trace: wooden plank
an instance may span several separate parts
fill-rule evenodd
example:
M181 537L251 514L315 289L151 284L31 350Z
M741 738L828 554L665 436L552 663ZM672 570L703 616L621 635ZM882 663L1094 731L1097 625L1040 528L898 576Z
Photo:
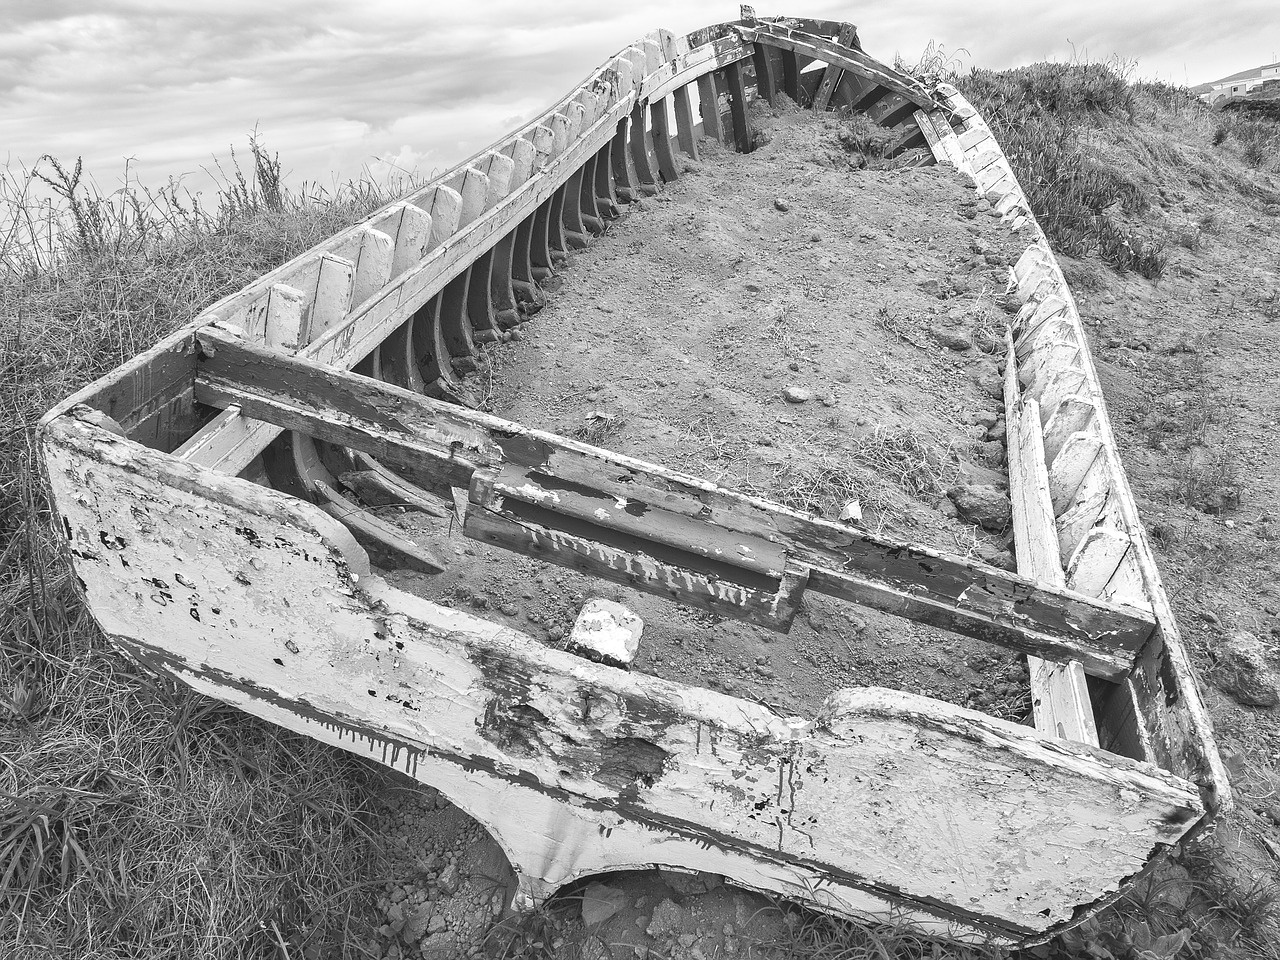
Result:
M647 675L591 663L510 629L403 594L374 574L344 528L312 506L257 484L211 475L64 416L51 424L42 441L58 511L71 529L73 562L86 604L109 637L143 663L250 713L372 758L438 788L497 838L521 877L521 904L543 898L570 879L644 862L702 871L849 916L910 924L924 932L1006 943L1049 934L1141 872L1152 850L1178 842L1204 814L1195 789L1153 767L1067 743L1045 743L1034 731L926 698L875 688L834 693L815 718L787 719L758 704ZM106 563L100 533L121 547Z
M596 156L594 188L598 213L604 220L616 219L621 213L613 175L613 159L614 141L608 141Z
M1099 520L1106 509L1111 496L1113 469L1110 451L1104 446L1085 474L1070 504L1057 519L1057 523L1061 552L1060 560L1066 564L1087 533Z
M699 111L705 135L714 139L724 142L726 137L721 118L719 103L719 96L716 87L714 74L710 73L698 78Z
M348 529L356 541L378 565L387 569L404 569L429 575L441 573L446 567L445 561L433 550L412 540L402 531L341 494L336 488L336 481L321 462L312 438L295 434L280 438L264 453L263 460L272 486L314 503Z
M632 552L562 530L557 526L545 526L526 515L509 513L501 509L504 500L469 506L462 531L473 539L666 598L674 602L782 632L790 630L803 590L780 584L772 588L750 586L709 575L701 571L660 561L644 553ZM807 580L807 569L801 581Z
M783 75L783 90L788 97L798 105L802 105L802 93L800 85L800 77L801 67L796 54L792 51L780 50Z
M611 171L616 193L622 201L630 203L639 197L638 176L635 169L628 141L630 120L625 117L618 121L611 151Z
M442 185L435 188L429 198L416 202L431 216L431 232L427 250L429 252L442 244L457 232L463 206L463 198L458 192L446 186Z
M892 91L887 91L869 106L865 112L868 118L873 122L888 128L892 128L905 120L909 119L918 108L914 102Z
M677 89L673 94L673 98L676 120L677 133L680 149L695 161L699 159L699 154L688 86L684 86Z
M394 248L388 281L421 264L431 245L432 227L432 218L426 211L412 203L403 203L378 220L378 227L394 239ZM365 303L376 294L376 290L366 292L360 303Z
M1106 527L1091 529L1074 552L1068 562L1066 573L1068 585L1073 589L1092 596L1101 596L1132 549L1133 545L1132 539L1121 531Z
M898 543L722 489L698 479L560 437L470 411L305 360L279 356L212 328L198 334L203 356L197 379L197 400L216 406L239 404L248 415L368 453L396 467L432 473L440 481L466 488L476 467L508 463L539 471L544 489L554 479L559 485L592 484L603 493L621 492L654 507L691 512L711 511L717 525L745 532L767 532L785 547L790 561L813 568L810 588L1052 659L1079 659L1100 676L1117 676L1124 671L1129 655L1149 637L1152 624L1139 613L1035 583L1008 573L925 548Z
M744 42L766 43L809 56L863 77L904 97L925 110L937 109L939 105L913 79L890 68L857 50L819 37L790 29L778 24L761 23L752 28L737 28Z
M756 81L757 95L772 105L775 99L778 85L773 63L768 50L764 44L756 43L753 47L753 62Z
M325 254L318 259L313 286L303 291L307 301L307 314L303 322L306 329L306 338L303 342L309 342L320 334L336 325L350 310L355 272L355 263L347 259Z
M817 112L822 112L826 110L836 87L843 73L840 67L828 62L813 102L813 109ZM856 36L856 28L851 24L842 24L836 43L843 49L851 48L853 40Z
M746 153L752 151L753 139L746 107L746 95L742 72L738 64L734 63L724 68L724 73L729 101L734 144L738 152Z
M180 460L197 463L211 471L232 476L239 475L280 432L274 425L240 416L238 406L232 405L221 411L209 425L210 429L196 433L174 451L173 456Z
M637 103L632 111L628 135L628 144L637 180L636 186L641 193L652 195L658 191L658 175L651 161L646 130L646 111L643 104Z
M1094 420L1096 413L1095 405L1088 396L1074 395L1064 399L1044 425L1043 444L1046 463L1051 466L1063 446L1071 436L1077 433L1086 432Z
M1078 433L1072 435L1064 442L1049 468L1049 483L1055 517L1060 516L1074 502L1082 481L1102 451L1104 446L1100 438L1088 433Z
M1017 363L1011 334L1007 336L1005 383L1006 422L1009 427L1008 463L1015 549L1019 574L1060 587L1066 583L1059 551L1041 437L1040 417L1035 400L1022 401L1018 390ZM1050 736L1097 746L1099 741L1084 668L1078 660L1056 663L1028 655L1033 714L1036 729Z
M664 182L673 182L679 178L679 170L672 149L672 135L667 103L665 99L650 104L651 137L658 162L658 168Z

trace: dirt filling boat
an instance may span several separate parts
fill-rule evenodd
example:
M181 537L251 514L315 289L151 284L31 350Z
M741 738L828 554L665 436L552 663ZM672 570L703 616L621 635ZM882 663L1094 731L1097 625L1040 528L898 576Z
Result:
M945 83L929 88L865 55L852 24L755 16L745 7L742 19L679 37L660 29L611 58L543 116L409 195L212 306L194 322L53 409L42 422L41 453L80 591L106 636L137 661L257 716L399 769L441 791L493 834L514 867L518 908L592 873L654 866L707 872L844 917L901 922L952 939L1010 944L1040 942L1110 903L1174 845L1200 832L1230 801L1209 725L1122 468L1074 299L1000 147L972 105ZM467 377L483 344L505 340L545 302L544 284L629 204L675 180L704 137L753 150L749 100L783 95L815 109L865 115L897 136L888 153L906 163L954 165L1026 245L1008 281L1022 304L1007 333L1003 384L1017 573L823 518L476 410ZM866 686L832 692L812 716L790 717L748 700L629 669L630 651L550 648L519 631L394 588L371 567L439 574L447 559L374 512L380 502L455 513L467 537L786 634L806 595L823 594L1027 655L1035 728L915 694Z

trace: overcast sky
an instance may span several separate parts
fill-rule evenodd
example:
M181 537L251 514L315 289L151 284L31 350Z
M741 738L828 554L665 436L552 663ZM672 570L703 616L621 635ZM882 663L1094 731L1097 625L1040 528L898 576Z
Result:
M304 178L325 183L396 165L424 172L450 165L546 107L607 57L656 26L681 32L737 16L737 4L694 0L629 3L586 0L0 0L0 150L13 163L33 164L45 152L71 163L79 155L103 188L118 186L128 156L145 183L180 175L195 188L205 185L200 169L244 144L255 125L266 145L279 152L293 184ZM870 54L890 62L895 52L914 62L932 39L952 52L967 51L966 63L999 68L1047 59L1137 60L1137 75L1194 84L1275 60L1280 41L1274 0L1187 0L1125 4L1110 0L1064 0L1054 4L991 0L948 2L789 0L796 8L776 11L854 21ZM757 2L761 15L776 12Z

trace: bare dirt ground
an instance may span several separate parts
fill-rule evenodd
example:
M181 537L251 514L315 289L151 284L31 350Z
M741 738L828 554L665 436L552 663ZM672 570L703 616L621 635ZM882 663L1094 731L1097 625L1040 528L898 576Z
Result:
M966 181L945 168L890 169L850 151L841 121L785 111L759 120L769 142L746 156L704 142L704 156L658 196L636 204L552 282L548 306L520 329L519 342L498 347L478 374L492 412L831 517L856 499L866 527L1010 567L1008 536L958 512L948 490L1004 485L1002 423L994 390L1008 265L1024 246L979 205ZM1280 719L1272 707L1245 704L1235 643L1274 659L1279 641L1280 372L1276 365L1280 310L1278 195L1207 180L1194 163L1162 188L1150 218L1181 238L1159 283L1062 258L1084 315L1142 517L1154 536L1164 578L1199 669L1239 803L1220 830L1239 870L1274 873L1280 854ZM811 713L834 688L876 685L917 692L1027 723L1026 671L1021 659L989 646L811 595L788 637L718 618L466 540L456 526L401 514L396 521L452 550L452 567L443 576L390 575L399 585L444 603L473 608L560 647L585 599L600 595L625 603L646 621L636 669L762 701L785 713ZM453 858L414 863L379 899L383 956L450 956L485 950L519 955L550 944L558 956L694 958L782 953L797 920L761 898L723 887L717 879L625 874L577 891L569 921L489 929L497 903L474 867L461 894L439 879L449 864L489 863L484 838L455 824L457 814L429 796L407 822L399 799L396 829L417 844L438 834L466 839Z

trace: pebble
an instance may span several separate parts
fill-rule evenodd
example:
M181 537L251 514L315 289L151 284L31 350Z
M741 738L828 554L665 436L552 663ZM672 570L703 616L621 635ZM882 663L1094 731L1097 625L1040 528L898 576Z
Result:
M947 495L955 505L960 517L981 526L985 529L998 532L1008 527L1012 518L1012 509L1008 494L990 484L955 485L947 491Z
M933 339L943 346L955 351L962 351L970 349L973 344L972 339L969 333L959 328L934 324L930 326L929 332Z
M791 210L791 206L788 201L782 198L775 198L774 203L775 209L781 212L787 212Z
M782 391L783 398L788 402L798 404L806 402L812 398L812 392L804 388L793 386L789 386Z
M1267 661L1267 649L1256 635L1241 630L1227 635L1216 651L1217 663L1209 675L1213 683L1242 705L1270 708L1280 704L1280 675Z

